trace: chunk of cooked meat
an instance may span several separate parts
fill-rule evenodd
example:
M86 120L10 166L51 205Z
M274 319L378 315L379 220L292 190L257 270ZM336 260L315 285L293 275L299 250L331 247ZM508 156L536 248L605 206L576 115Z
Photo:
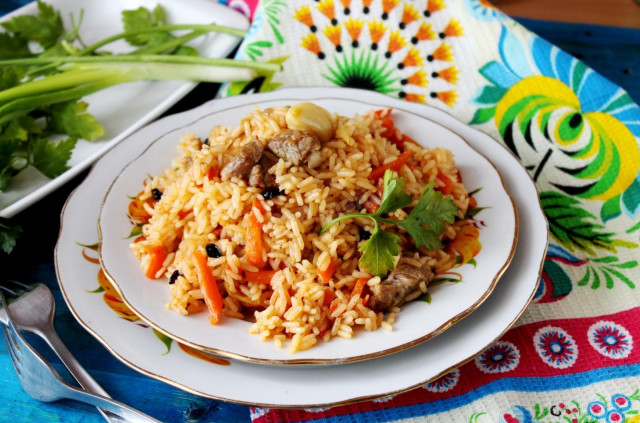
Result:
M304 162L313 167L319 166L322 157L320 152L321 144L316 136L307 132L296 130L286 130L273 138L267 143L267 147L275 154L279 157L295 165L299 165Z
M399 306L418 297L422 292L419 285L424 281L426 286L433 279L434 275L431 269L427 266L417 267L406 262L401 258L396 266L386 279L379 284L371 287L371 295L368 306L375 311L383 311L395 306Z
M248 182L249 186L253 187L264 188L265 186L263 178L264 174L263 168L260 164L256 164L251 168L250 173L248 178Z
M256 140L253 140L243 146L237 155L228 163L222 168L220 175L223 181L229 180L233 177L238 177L247 180L253 168L258 162L262 156L263 150L264 148L262 143Z
M251 170L248 179L249 186L265 189L275 186L275 179L273 175L268 173L268 171L273 165L277 163L278 158L268 151L264 151L258 163Z

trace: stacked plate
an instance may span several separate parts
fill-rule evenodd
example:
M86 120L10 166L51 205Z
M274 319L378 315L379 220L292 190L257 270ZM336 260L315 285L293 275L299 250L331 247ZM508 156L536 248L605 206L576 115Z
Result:
M98 161L85 181L72 194L63 210L61 235L56 249L57 272L67 303L80 323L122 361L141 372L196 394L233 402L270 407L322 407L389 395L423 385L473 358L507 331L522 313L535 293L547 245L547 227L533 182L514 157L491 138L437 109L393 99L376 93L346 89L304 88L217 100L187 112L162 119L129 136ZM294 355L248 333L249 323L229 318L221 325L210 327L205 313L185 318L165 309L170 295L166 284L145 279L128 247L131 224L126 214L129 197L149 174L160 174L174 158L178 139L187 132L206 138L212 126L235 124L256 107L264 108L292 104L301 101L313 101L326 109L347 116L382 108L393 107L396 126L428 147L443 147L452 151L468 191L480 189L474 198L485 208L479 216L481 251L475 258L475 264L459 267L463 283L441 285L431 290L432 303L413 302L404 306L392 331L357 332L353 340L335 339ZM104 270L92 261L80 245L97 243L96 219L101 233L100 257ZM105 294L90 293L97 288L96 276L106 290ZM128 307L113 304L118 295ZM140 318L146 325L131 324ZM105 272L113 284L106 282Z

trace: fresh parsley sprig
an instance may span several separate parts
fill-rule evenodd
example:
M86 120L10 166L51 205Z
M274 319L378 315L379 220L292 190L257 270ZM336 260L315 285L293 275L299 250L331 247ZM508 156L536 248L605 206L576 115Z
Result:
M0 250L6 254L8 254L12 251L16 244L17 239L19 238L22 233L22 229L20 226L16 225L5 219L0 219Z
M67 170L70 157L78 139L94 141L106 134L104 128L88 111L88 104L81 99L93 93L118 84L143 80L180 80L214 82L251 80L261 72L275 72L281 68L277 64L201 57L197 51L184 43L213 31L243 37L246 31L215 24L169 24L165 10L159 5L152 10L142 7L121 12L124 32L114 34L87 46L80 38L81 10L77 21L71 16L72 29L66 31L60 12L42 1L37 1L37 14L17 16L0 24L0 194L7 189L12 178L30 165L48 177L55 178ZM131 53L114 54L101 48L123 39L135 48ZM183 35L173 35L172 31L186 31Z
M441 192L435 190L433 183L428 184L423 191L416 205L406 218L400 221L383 218L382 215L390 213L408 206L413 202L412 196L403 191L406 180L401 177L394 177L392 170L387 170L384 175L383 184L383 196L379 209L373 213L351 213L340 216L325 225L321 230L320 235L334 224L345 219L362 218L371 218L374 222L374 229L370 237L359 250L363 253L360 259L360 265L375 276L385 276L394 266L396 257L401 253L401 238L393 233L385 231L380 228L380 223L394 224L403 228L409 233L418 248L437 249L443 247L439 237L445 229L445 222L453 223L458 210L450 196L444 197Z

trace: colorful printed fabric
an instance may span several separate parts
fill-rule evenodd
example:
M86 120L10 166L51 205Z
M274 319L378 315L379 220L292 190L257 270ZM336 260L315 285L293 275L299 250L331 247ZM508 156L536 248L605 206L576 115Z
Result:
M244 15L249 18L252 19L256 10L258 6L259 0L216 0L220 3L228 6L236 10Z
M536 182L552 238L535 299L514 329L472 361L421 388L389 398L323 410L285 410L251 409L254 422L297 421L353 421L402 420L476 422L640 422L640 330L640 296L635 284L640 280L638 261L640 193L640 110L627 93L576 59L533 34L483 0L262 0L254 14L252 27L237 55L246 60L279 62L284 66L281 72L225 87L225 95L268 91L287 86L343 86L374 90L394 97L442 108L460 120L489 134L513 152Z

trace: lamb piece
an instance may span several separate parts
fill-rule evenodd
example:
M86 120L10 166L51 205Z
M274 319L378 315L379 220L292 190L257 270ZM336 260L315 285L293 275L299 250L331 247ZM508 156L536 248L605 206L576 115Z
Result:
M264 172L262 167L260 164L256 164L256 165L252 167L248 178L248 184L252 187L265 188L264 179L263 181Z
M268 171L273 165L277 163L278 158L268 151L264 151L260 160L251 170L248 179L248 184L253 187L264 189L275 186L275 179L273 175L268 173Z
M253 140L243 146L238 154L228 163L222 168L220 175L223 181L229 180L233 177L238 177L247 180L250 174L252 169L258 162L262 156L263 151L263 147L262 143L256 140Z
M322 155L320 151L321 144L317 137L309 133L297 130L286 130L276 136L267 143L268 148L279 157L295 165L299 165L305 161L311 167L315 167L319 165L322 160Z
M393 271L388 275L387 279L375 286L371 287L371 291L372 295L367 306L376 311L383 311L395 306L399 306L418 297L422 292L420 289L421 282L429 283L433 279L434 275L431 269L426 265L420 268L405 262L401 258Z

